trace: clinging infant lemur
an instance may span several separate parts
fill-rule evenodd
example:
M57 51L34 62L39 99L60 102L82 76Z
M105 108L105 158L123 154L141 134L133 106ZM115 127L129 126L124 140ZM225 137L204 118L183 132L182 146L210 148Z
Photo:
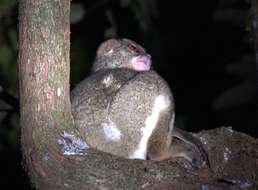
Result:
M186 154L182 154L173 149L172 138L174 136L190 145L194 150L198 152L204 164L207 164L207 157L199 141L186 132L174 128L174 120L175 116L174 109L174 100L170 89L168 85L155 71L151 70L151 58L139 44L127 39L111 39L102 43L97 51L96 59L93 65L93 70L91 75L85 79L74 88L71 94L72 106L72 110L76 127L78 128L89 145L99 150L128 158L146 159L147 157L152 160L163 160L183 155L187 159L191 161L192 158Z

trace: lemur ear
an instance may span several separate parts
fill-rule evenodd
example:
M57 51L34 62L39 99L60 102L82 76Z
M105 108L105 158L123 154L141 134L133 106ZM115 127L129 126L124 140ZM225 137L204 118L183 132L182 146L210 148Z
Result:
M111 56L113 54L114 50L113 48L111 49L107 52L104 54L107 56Z
M102 55L107 56L112 55L114 47L116 47L116 45L120 45L119 44L118 40L114 39L110 39L106 41L101 44L97 50L97 52L96 56L99 57L104 56Z

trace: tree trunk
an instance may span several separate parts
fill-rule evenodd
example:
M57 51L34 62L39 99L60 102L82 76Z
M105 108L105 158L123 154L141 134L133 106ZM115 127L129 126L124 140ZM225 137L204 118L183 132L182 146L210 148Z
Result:
M22 150L30 178L34 186L41 190L56 190L67 189L71 190L94 189L108 189L112 190L121 189L179 189L183 190L200 189L241 189L243 185L253 188L257 183L253 174L257 174L256 168L258 163L256 159L258 142L250 137L224 128L202 133L199 135L203 141L211 162L211 169L192 170L176 163L164 162L156 163L151 161L133 160L124 159L89 148L73 125L69 96L69 56L70 24L69 20L70 12L70 0L21 0L19 6L19 61L21 122L22 128L21 134Z
M19 4L19 66L20 88L20 105L22 132L21 140L23 153L25 158L32 181L40 187L45 183L43 179L48 175L48 167L51 168L49 160L55 157L60 150L56 141L62 131L72 127L72 119L69 98L69 74L70 70L69 65L70 59L69 55L70 45L70 0L55 1L43 0L36 1L34 0L22 0Z

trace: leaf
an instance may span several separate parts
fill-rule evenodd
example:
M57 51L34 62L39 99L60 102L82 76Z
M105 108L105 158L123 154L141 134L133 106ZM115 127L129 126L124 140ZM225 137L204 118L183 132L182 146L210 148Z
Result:
M12 109L12 106L3 100L0 99L0 112L3 110L7 111Z
M231 6L229 5L233 6L231 5L241 2L241 0L220 0L219 2L219 6L223 6L227 5Z
M227 65L226 69L228 72L228 73L243 77L246 80L250 79L255 80L257 79L257 70L255 62L255 58L253 54L248 54L244 56L243 60L240 61L242 62L236 63L235 63Z
M70 20L71 18L71 23L74 24L82 20L83 17L85 13L84 9L82 5L83 4L76 3L72 3L71 6L71 13Z
M0 14L3 10L7 10L12 8L12 6L13 6L18 2L15 0L0 0Z
M156 0L137 0L135 4L135 5L130 6L132 7L132 11L134 12L135 16L138 20L142 29L146 29L150 26L153 21L153 19L157 18L159 16L159 12L157 8L157 5Z
M0 68L3 69L7 70L8 68L8 64L11 62L12 58L12 52L9 46L8 46L4 44L5 45L0 46Z
M247 11L243 10L236 9L230 8L226 8L228 9L223 9L215 11L213 15L213 19L216 21L230 22L235 25L238 26L244 27L246 26L247 18Z
M111 11L108 8L105 13L108 20L110 24L110 27L105 30L104 35L105 38L114 38L118 36L117 28L117 24L115 19Z
M132 0L120 0L120 6L124 8L128 7L129 5L130 7L131 1Z
M257 100L258 94L258 83L251 81L247 81L243 83L232 88L226 90L216 99L212 105L213 108L216 109L225 109L230 108L244 104L248 103L252 104Z
M11 44L10 44L12 47L13 48L16 50L18 50L18 45L17 34L17 30L15 28L11 28L10 30L9 28L8 35L8 36L10 40Z

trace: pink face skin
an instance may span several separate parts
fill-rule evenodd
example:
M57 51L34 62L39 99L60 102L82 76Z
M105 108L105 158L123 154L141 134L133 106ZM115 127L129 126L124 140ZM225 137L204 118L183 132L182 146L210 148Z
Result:
M134 69L138 71L146 71L150 70L151 66L151 56L148 54L144 55L143 55L135 57L131 59L130 64L133 68Z

